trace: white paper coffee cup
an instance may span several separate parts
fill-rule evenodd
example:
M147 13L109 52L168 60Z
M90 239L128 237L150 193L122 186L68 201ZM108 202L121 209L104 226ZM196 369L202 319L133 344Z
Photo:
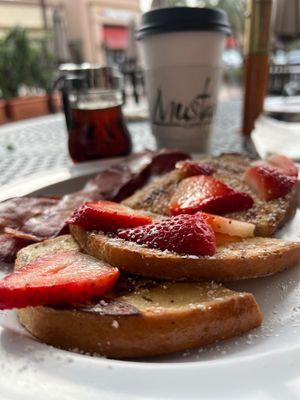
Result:
M152 129L159 147L175 147L190 152L208 152L209 148L216 110L219 86L221 75L222 53L225 45L226 35L230 33L230 29L226 13L217 9L176 7L154 10L144 14L138 36L140 40L144 66Z

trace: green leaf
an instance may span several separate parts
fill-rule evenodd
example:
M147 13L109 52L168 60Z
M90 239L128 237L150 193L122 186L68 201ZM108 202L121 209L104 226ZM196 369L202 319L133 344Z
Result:
M0 40L0 93L2 98L10 98L17 97L21 87L25 86L31 89L43 89L47 92L51 90L51 87L54 76L54 66L53 57L49 50L49 37L44 37L40 39L30 39L26 30L20 27L14 27L7 35L4 39Z

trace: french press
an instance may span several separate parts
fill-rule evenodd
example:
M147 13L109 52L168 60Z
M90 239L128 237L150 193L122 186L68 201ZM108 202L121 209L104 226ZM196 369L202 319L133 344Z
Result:
M84 63L80 65L72 64L65 64L60 67L61 76L55 84L60 87L62 95L64 110L68 132L68 144L70 154L74 162L78 162L109 157L120 156L129 154L132 148L130 136L126 125L122 111L123 98L122 93L122 77L115 68L101 66Z

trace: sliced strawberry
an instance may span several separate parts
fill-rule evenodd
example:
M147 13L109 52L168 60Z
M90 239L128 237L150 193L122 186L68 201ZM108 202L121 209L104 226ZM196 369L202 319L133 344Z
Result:
M211 175L215 172L214 168L207 164L199 161L187 160L183 160L185 161L181 161L177 162L175 167L182 173L184 177L188 177L198 175Z
M203 175L187 178L181 181L175 193L172 197L169 204L169 210L172 215L176 215L184 213L192 214L198 211L204 211L217 214L221 214L244 210L253 206L253 200L249 195L235 190L218 180L212 177Z
M211 214L204 213L200 213L210 226L211 226L215 233L225 234L234 237L238 237L245 238L254 236L255 225L250 223L240 221Z
M244 178L246 182L254 192L258 194L258 196L267 201L269 201L286 195L292 190L296 183L297 179L296 177L288 176L282 174L276 169L270 166L264 165L254 165L246 170Z
M110 290L115 284L119 276L119 272L117 268L113 268L94 258L75 250L56 253L41 257L9 275L0 281L0 309L4 309L21 308L29 306L50 305L55 305L64 303L71 304L84 301L103 294Z
M297 177L298 175L298 169L295 163L289 158L283 155L281 155L277 154L270 157L266 160L268 164L269 164L280 171L284 175Z
M173 251L177 253L195 255L199 256L214 255L216 247L215 235L212 229L204 220L201 216L195 215L181 215L176 217L167 218L155 223L125 230L118 231L117 235L121 238L130 241L136 242L137 244L144 245L150 248Z
M232 236L227 234L221 233L217 233L215 234L216 238L216 245L217 247L229 245L231 243L235 242L239 242L243 240L242 237L236 236Z
M130 208L120 204L108 201L99 201L95 202L88 202L79 207L73 214L68 222L69 224L78 225L87 230L101 230L105 232L115 231L122 228L128 228L151 223L152 219L148 216L140 214L139 212L135 211Z

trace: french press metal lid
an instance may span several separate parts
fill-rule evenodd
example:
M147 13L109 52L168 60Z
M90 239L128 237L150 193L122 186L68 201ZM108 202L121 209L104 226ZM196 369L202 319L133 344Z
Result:
M112 90L121 90L123 85L123 81L122 76L119 72L117 68L99 65L97 64L84 63L82 64L62 64L59 69L61 76L68 84L68 88L71 90L78 90L82 89L91 90L95 89Z

